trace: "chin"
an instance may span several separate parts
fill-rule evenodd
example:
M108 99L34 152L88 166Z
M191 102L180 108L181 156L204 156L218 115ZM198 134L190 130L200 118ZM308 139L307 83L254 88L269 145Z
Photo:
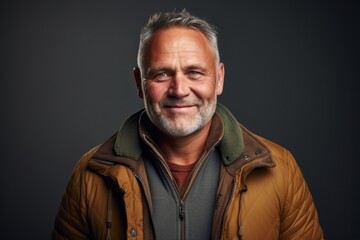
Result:
M193 117L189 120L184 120L180 122L176 123L167 119L163 118L160 119L158 127L159 127L166 133L172 136L178 137L182 137L190 135L199 130L204 126L202 119L197 118L195 117L197 116Z

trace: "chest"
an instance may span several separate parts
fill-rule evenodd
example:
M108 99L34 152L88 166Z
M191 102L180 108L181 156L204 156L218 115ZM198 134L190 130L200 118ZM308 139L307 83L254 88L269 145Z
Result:
M156 239L211 239L213 218L221 164L219 153L215 150L203 161L201 165L194 168L185 181L184 188L180 191L170 171L161 163L153 159L145 162L146 169L150 188L152 201L151 218L154 228Z

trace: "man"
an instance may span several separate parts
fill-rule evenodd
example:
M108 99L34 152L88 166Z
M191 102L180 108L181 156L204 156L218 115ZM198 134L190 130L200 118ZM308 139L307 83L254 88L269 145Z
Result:
M138 56L138 68L133 69L139 96L144 100L145 108L127 119L117 133L102 145L93 149L83 156L72 175L56 218L53 239L250 239L324 239L311 194L294 159L287 150L261 137L255 135L239 124L229 110L217 103L217 96L223 92L225 66L220 61L215 28L187 11L154 14L141 32Z

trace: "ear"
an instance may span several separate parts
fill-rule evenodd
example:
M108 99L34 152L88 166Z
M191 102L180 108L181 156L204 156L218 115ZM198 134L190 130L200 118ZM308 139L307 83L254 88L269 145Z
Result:
M139 68L138 67L134 67L133 72L134 78L136 83L138 96L143 99L143 93L141 77L141 73Z
M218 76L216 90L217 95L221 95L223 91L224 82L225 70L224 64L221 61L218 66Z

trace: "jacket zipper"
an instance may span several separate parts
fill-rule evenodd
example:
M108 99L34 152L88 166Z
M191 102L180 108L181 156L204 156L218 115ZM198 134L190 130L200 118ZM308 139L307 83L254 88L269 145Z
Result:
M235 193L236 185L237 185L235 180L233 178L233 181L231 182L233 182L231 194L226 204L224 212L222 218L221 224L220 231L218 235L219 239L218 237L219 240L222 238L222 234L224 230L225 218L226 214L227 216L228 209L233 198L235 194L233 193Z
M226 214L227 216L228 209L232 200L233 199L237 183L236 182L234 178L233 181L233 186L231 194L228 201L227 202L222 218L220 231L218 234L219 239L221 239L221 236L224 230L225 218ZM254 170L256 168L261 167L265 167L268 165L264 164L260 164L256 166L256 164L252 163L249 168L249 171L246 172L243 179L245 185L245 180L248 174ZM243 201L243 197L242 195L243 191L241 188L240 193L240 202ZM239 234L241 231L241 233L240 237L242 237L242 229L239 229ZM240 205L239 213L240 215L241 210L241 206ZM255 166L252 166L253 165Z
M133 174L140 184L145 196L146 201L147 205L148 211L150 214L149 220L150 222L150 226L145 226L145 223L144 226L145 229L146 227L148 228L146 232L144 228L144 240L145 239L155 239L155 236L146 236L145 233L149 233L150 234L151 232L155 234L154 227L151 215L152 213L152 205L151 200L147 197L151 195L149 194L148 194L145 187L144 188L144 183L140 176L134 171L133 172L132 170Z

